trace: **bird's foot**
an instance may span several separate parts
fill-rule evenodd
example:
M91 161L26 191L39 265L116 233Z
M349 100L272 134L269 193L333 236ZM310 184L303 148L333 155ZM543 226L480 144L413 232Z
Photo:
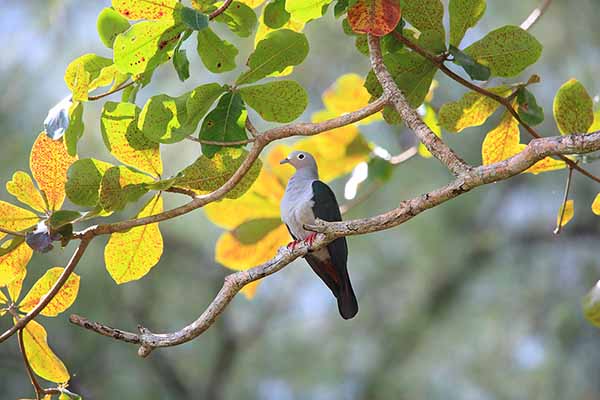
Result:
M299 240L295 240L287 244L287 246L286 246L288 250L294 251L296 247L300 244L301 241Z
M317 235L317 233L315 232L311 232L304 240L304 242L310 247L312 247L316 239Z

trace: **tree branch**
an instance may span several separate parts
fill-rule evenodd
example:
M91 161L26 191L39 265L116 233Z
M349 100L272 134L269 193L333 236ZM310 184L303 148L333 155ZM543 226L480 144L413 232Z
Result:
M541 17L547 10L551 4L553 0L543 0L539 7L533 10L527 18L520 26L523 30L528 30L534 25L538 22Z
M210 327L244 285L279 271L296 259L305 255L309 250L313 251L325 246L338 237L363 234L394 228L421 213L480 186L507 179L522 173L537 162L548 156L562 154L581 154L600 150L600 131L596 133L553 137L532 140L522 152L506 160L494 164L473 168L445 186L401 203L399 207L383 214L368 218L337 222L321 222L317 225L306 228L320 232L312 247L303 242L292 251L282 246L274 258L253 268L228 275L220 291L199 318L182 329L171 333L157 334L141 327L139 334L115 329L99 323L89 321L77 315L72 315L69 320L74 324L120 341L139 344L138 354L143 357L148 356L154 348L179 345L194 339Z
M472 167L470 166L450 149L423 121L417 111L412 108L384 64L380 46L379 38L370 34L368 40L373 70L383 89L384 95L388 98L390 103L400 115L408 126L431 153L435 157L447 167L455 176L459 176L464 173L468 172Z

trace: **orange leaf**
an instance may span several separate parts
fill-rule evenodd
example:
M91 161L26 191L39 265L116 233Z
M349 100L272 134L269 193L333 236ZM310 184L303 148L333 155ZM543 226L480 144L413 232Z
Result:
M32 257L33 251L26 243L22 243L12 251L4 256L0 256L0 286L6 286L23 277L26 269L26 267ZM2 247L10 245L10 241L3 243ZM13 300L17 300L14 297Z
M70 379L70 375L63 362L56 356L47 343L47 334L45 328L34 320L27 324L23 330L23 338L25 353L28 359L32 369L35 373L46 380L58 383L62 383L66 382Z
M105 248L104 256L107 270L116 283L120 284L139 279L146 275L159 261L163 251L163 240L157 223L147 225L133 228L128 231L112 234ZM150 200L144 207L136 217L139 218L150 216L162 212L163 208L163 202L161 196L157 195Z
M21 272L19 277L13 281L7 286L10 297L12 301L16 303L18 301L27 272L28 271L24 268Z
M56 141L48 138L43 131L38 137L32 147L30 158L30 169L41 190L46 196L49 206L52 211L59 209L62 205L65 197L65 190L64 186L67 179L67 171L70 166L77 158L69 156L62 139Z
M56 267L50 269L37 281L19 304L20 311L26 312L30 312L47 294L65 269L60 267ZM80 281L80 277L76 274L72 273L58 293L41 312L41 315L52 317L56 316L70 307L76 299L78 293Z
M398 0L358 0L357 3L348 10L348 21L354 32L361 33L371 34L375 36L384 36L394 30L400 21L401 13L400 5Z
M6 187L7 191L14 196L20 201L37 211L44 212L47 207L39 191L35 187L31 177L26 172L18 171L14 173L11 181L7 182Z
M364 86L364 78L356 74L351 73L343 75L336 80L334 84L329 87L323 94L322 99L325 106L334 116L338 116L347 113L355 111L367 105L370 99L370 95ZM359 123L364 124L383 119L381 113L377 113L359 122Z
M5 202L0 201L0 227L14 231L20 231L36 225L40 219L37 215L32 212ZM0 239L7 235L0 232Z
M566 168L566 163L561 160L557 160L551 157L546 157L535 164L524 172L528 173L537 174ZM525 145L522 145L522 148L525 148Z
M246 298L250 300L254 298L255 295L261 280L257 280L250 283L243 287L240 291Z
M503 117L499 125L493 130L488 133L482 145L482 157L484 166L504 160L513 156L519 152L521 148L519 142L520 138L519 129L519 124L517 120L513 118L511 114L507 112Z

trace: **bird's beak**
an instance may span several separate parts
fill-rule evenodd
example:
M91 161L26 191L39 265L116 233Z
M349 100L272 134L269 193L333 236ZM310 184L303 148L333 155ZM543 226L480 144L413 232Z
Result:
M287 158L286 158L280 161L280 163L281 165L290 163L290 160Z

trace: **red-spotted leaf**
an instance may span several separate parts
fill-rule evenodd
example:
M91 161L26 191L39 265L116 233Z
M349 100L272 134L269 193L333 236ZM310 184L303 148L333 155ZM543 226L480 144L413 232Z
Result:
M178 0L113 0L112 5L115 10L130 20L146 19L151 20L172 19L176 8L178 5Z
M35 373L46 380L58 383L62 383L67 382L70 378L69 373L64 364L54 353L47 343L47 334L45 328L40 324L32 319L23 330L23 341L25 353L32 369Z
M348 20L354 32L361 33L368 33L377 36L384 36L395 29L400 20L401 14L400 6L398 0L358 0L356 4L348 10Z
M55 267L50 269L37 281L19 304L20 311L29 312L46 296L65 269L61 267ZM76 299L78 293L80 281L80 277L76 274L72 273L58 293L41 312L41 315L51 317L56 316L70 307Z

